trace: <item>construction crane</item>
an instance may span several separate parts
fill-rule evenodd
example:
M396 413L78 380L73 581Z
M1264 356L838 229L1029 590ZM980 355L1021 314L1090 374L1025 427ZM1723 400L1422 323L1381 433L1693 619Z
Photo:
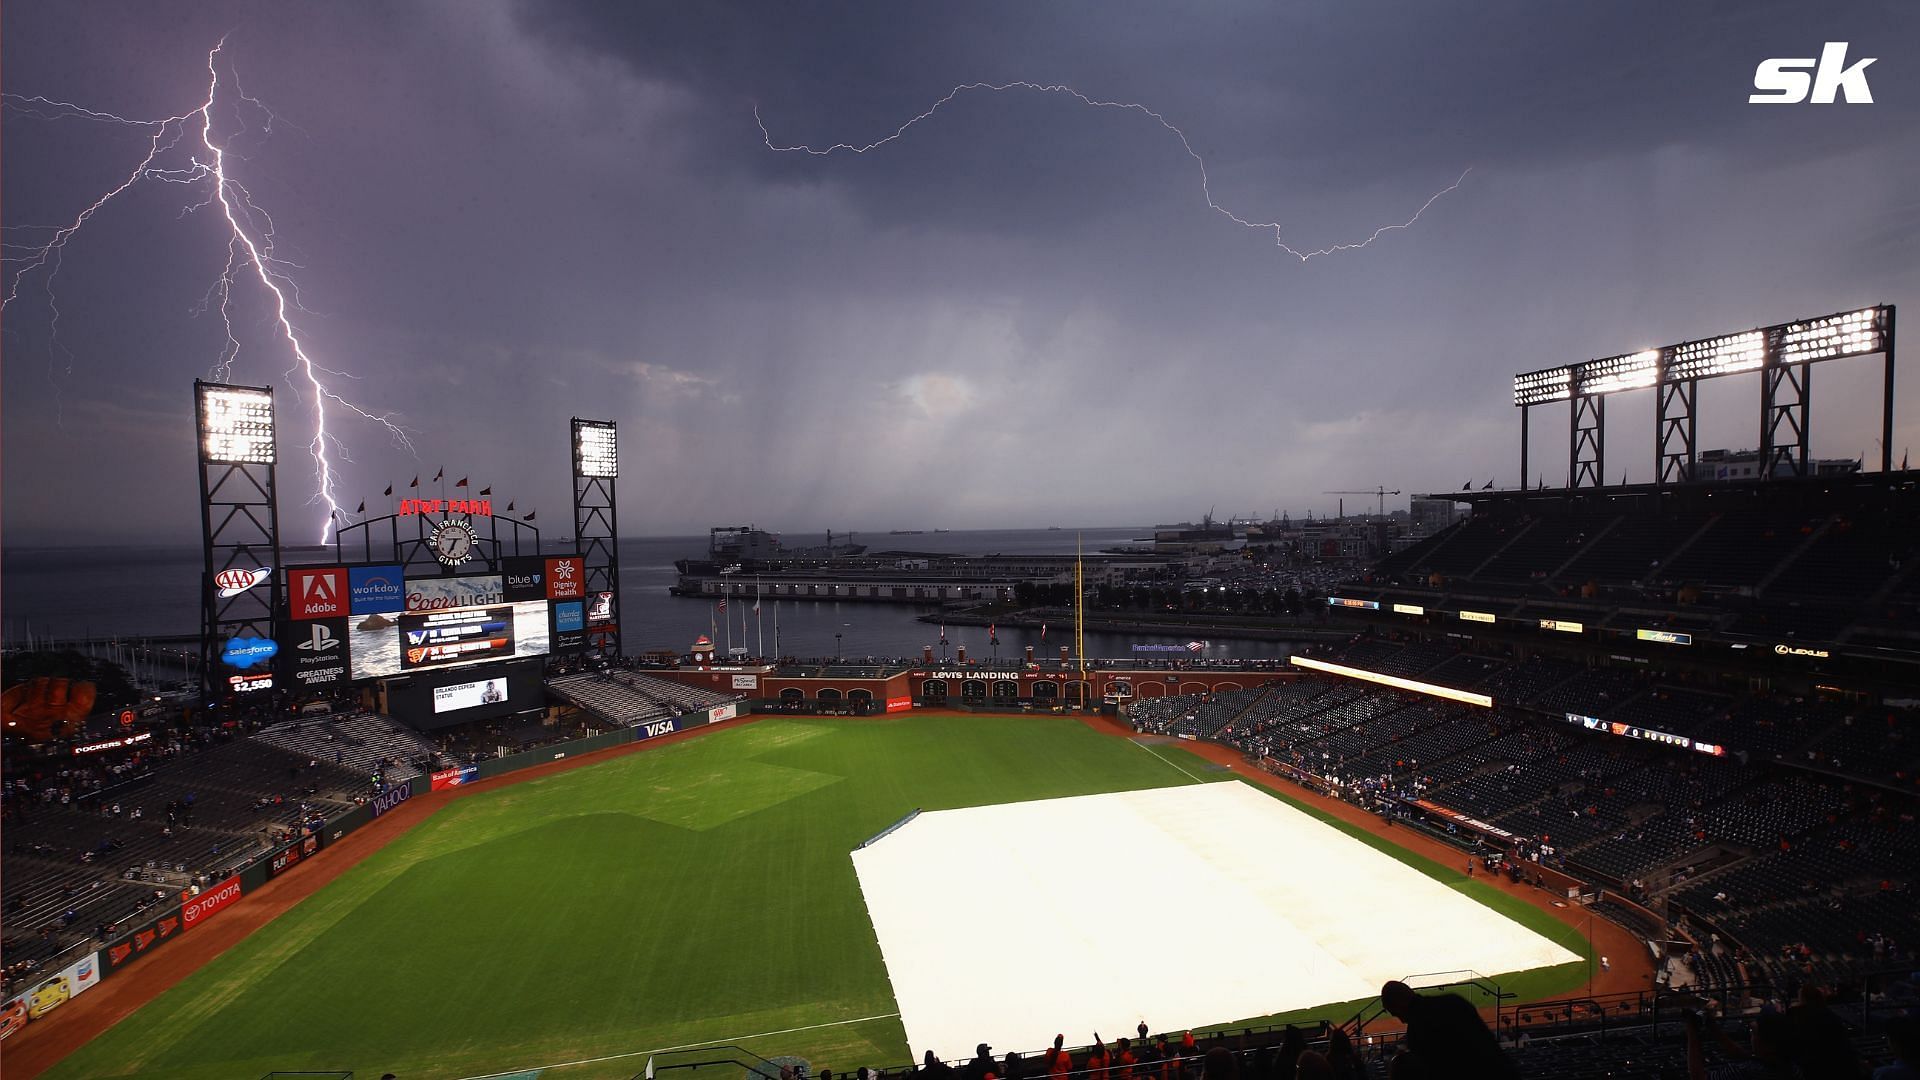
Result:
M1380 487L1374 490L1352 491L1324 491L1323 494L1329 494L1344 495L1348 494L1363 495L1373 494L1377 496L1379 501L1379 516L1385 519L1384 504L1385 495L1401 495L1400 490L1390 490Z

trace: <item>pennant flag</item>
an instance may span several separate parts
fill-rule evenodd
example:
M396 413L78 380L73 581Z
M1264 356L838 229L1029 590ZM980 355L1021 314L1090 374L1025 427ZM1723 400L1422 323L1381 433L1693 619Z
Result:
M386 488L383 494L389 497L393 495L394 489L390 483Z
M1047 631L1047 625L1044 621L1040 629L1040 640L1044 641Z
M434 482L438 482L442 480L444 475L444 467L438 469L434 478L433 477Z
M490 486L482 489L479 493L482 496L492 496L492 491Z
M1491 490L1494 486L1494 482L1491 478L1484 486L1481 490ZM1623 485L1624 483L1624 476L1623 474Z
M1472 487L1471 480L1470 480L1464 484L1463 483L1462 491L1466 491L1471 490Z
M511 499L506 510L510 512L516 510L512 500Z
M366 502L361 501L355 513L364 513L366 509Z
M940 629L939 640L944 643L946 640L946 634L944 624L941 624Z
M456 488L468 487L468 478L462 477L455 485Z
M531 522L535 519L537 511L531 511L523 516L522 520Z
M997 637L995 624L990 623L989 630L989 636L991 640Z
M419 477L417 474L410 483L409 488L417 488L419 485Z

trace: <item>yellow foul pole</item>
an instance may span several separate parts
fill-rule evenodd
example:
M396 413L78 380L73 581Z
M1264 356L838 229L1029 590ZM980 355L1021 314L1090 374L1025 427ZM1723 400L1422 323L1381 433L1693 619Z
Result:
M1084 694L1091 693L1091 687L1087 677L1088 668L1084 640L1084 595L1083 557L1081 535L1076 533L1075 595L1075 652L1079 659Z

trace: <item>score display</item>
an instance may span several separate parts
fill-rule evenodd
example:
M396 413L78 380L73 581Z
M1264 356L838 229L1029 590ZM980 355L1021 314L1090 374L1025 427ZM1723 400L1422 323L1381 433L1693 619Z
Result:
M348 627L351 677L356 680L391 677L405 673L471 665L499 660L547 655L550 649L549 603L543 600L491 604L434 610L370 615L354 619Z
M403 670L445 666L451 663L507 658L514 655L514 608L511 604L400 615L398 620L401 639L401 666Z

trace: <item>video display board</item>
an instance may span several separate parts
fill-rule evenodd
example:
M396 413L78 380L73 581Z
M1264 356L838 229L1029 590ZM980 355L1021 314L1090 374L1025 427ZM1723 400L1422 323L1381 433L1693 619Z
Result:
M432 691L433 699L433 713L439 714L501 703L511 703L507 679L503 676L487 679L435 687Z
M414 729L427 730L522 714L537 714L544 706L543 665L538 659L505 662L478 672L471 670L421 670L391 679L387 684L387 707L391 716Z
M549 653L550 631L547 601L525 601L388 614L374 613L356 620L349 631L349 655L353 680L388 677L415 670L459 667L499 660L539 656Z
M321 690L342 683L585 649L588 628L612 620L612 596L585 593L580 556L542 556L501 558L496 571L456 576L406 576L402 565L389 563L290 570L287 603L273 640L233 642L230 674L237 689L267 688L280 681L293 690Z

